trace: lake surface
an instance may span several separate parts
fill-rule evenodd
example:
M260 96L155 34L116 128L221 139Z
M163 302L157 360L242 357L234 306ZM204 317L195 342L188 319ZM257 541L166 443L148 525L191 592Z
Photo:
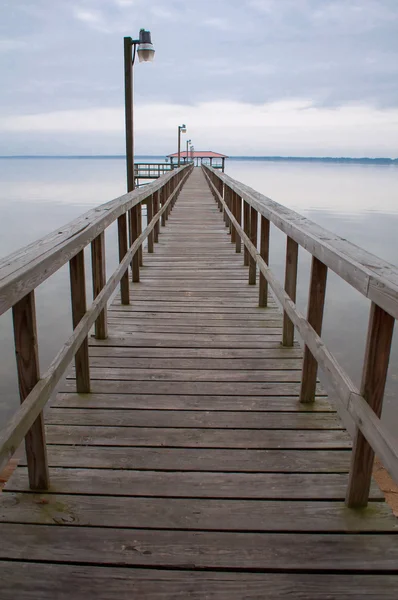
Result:
M356 244L394 264L398 264L398 166L378 165L237 160L229 160L225 169L228 174ZM0 256L4 256L61 226L96 205L121 195L125 190L125 160L116 159L0 159ZM330 348L358 386L365 345L370 302L329 271L323 337ZM41 369L43 372L72 331L71 324L68 267L66 266L38 288L36 296ZM18 406L15 360L13 352L11 314L0 316L0 423L4 421ZM398 424L398 342L395 334L384 407L383 418L394 433ZM271 236L270 264L283 281L285 236L272 226ZM309 283L310 255L300 248L298 287L298 304L305 312ZM112 226L106 236L108 274L117 264L116 226ZM90 281L90 257L87 249L87 280ZM153 162L163 161L163 157L152 157Z

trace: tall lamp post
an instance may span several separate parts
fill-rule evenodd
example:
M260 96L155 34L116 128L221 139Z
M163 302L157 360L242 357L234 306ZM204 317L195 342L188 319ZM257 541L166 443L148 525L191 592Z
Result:
M130 37L124 37L124 53L125 109L126 147L127 175L127 188L129 192L135 188L134 170L134 150L133 127L133 67L135 60L136 54L138 54L139 62L148 62L153 61L155 52L154 48L151 42L151 33L141 28L138 39L133 39Z
M188 147L191 142L190 138L189 140L186 141L186 163L188 163L188 157L189 159L188 151Z
M124 37L124 72L125 94L125 113L126 147L127 187L128 192L132 191L135 187L134 158L133 113L133 67L137 53L140 62L148 62L153 60L155 51L151 41L151 33L141 28L138 39L133 39L130 37ZM141 211L141 207L137 206L129 212L129 225L130 245L140 235L142 228ZM139 281L139 267L142 262L142 246L135 254L132 261L132 279L135 283Z
M184 124L179 126L178 127L178 167L180 167L181 157L181 133L186 133L186 125Z

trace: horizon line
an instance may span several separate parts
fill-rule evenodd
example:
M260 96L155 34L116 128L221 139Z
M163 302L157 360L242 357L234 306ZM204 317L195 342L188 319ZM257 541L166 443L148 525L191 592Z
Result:
M228 159L251 159L274 160L293 160L344 161L373 161L378 162L382 161L389 162L398 162L398 158L384 157L372 157L364 156L360 157L344 156L324 156L284 155L229 155ZM81 154L70 154L66 155L58 154L45 154L41 155L19 154L17 155L0 155L0 159L126 159L126 154L112 154L108 155L104 154L93 155ZM162 154L137 154L136 158L147 158L164 156Z

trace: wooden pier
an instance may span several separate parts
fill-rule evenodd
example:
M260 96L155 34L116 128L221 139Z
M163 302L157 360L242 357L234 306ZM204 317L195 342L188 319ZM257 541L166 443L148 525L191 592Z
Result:
M396 441L390 438L379 419L397 299L374 284L362 285L363 270L372 268L364 251L350 272L347 266L348 247L317 228L308 249L314 254L307 320L295 306L298 245L315 225L264 198L223 174L185 166L73 223L67 230L0 263L0 312L13 308L22 407L0 437L0 457L4 465L27 433L26 453L0 496L0 599L108 599L146 598L277 599L398 598L398 525L376 484L370 481L374 450L396 478L398 466ZM327 270L338 248L339 262L351 284L366 291L372 303L363 389L357 391L320 339ZM45 375L38 374L34 310L34 290L48 275L70 260L74 334ZM278 284L268 266L270 224L274 223L288 234L285 286ZM120 268L105 280L103 229L117 218L119 229ZM323 367L354 424L354 444L317 379L317 363ZM92 243L95 302L86 308L83 247ZM149 223L141 234L138 209L146 203ZM293 336L296 328L305 340L304 351ZM43 414L43 408L60 380L57 394ZM140 248L146 238L148 242L140 265ZM120 293L107 305L119 283ZM284 313L276 306L275 297L282 303ZM322 240L322 262L317 240ZM131 224L128 244L126 222Z

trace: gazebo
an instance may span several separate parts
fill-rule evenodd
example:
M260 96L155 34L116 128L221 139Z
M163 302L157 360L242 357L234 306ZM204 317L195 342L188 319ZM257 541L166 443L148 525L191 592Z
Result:
M218 153L211 151L195 151L188 151L190 152L182 151L180 153L180 160L185 163L196 159L196 166L199 166L199 159L201 165L202 163L209 164L214 168L220 168L224 173L225 165L225 160L228 156ZM167 156L170 161L173 169L174 165L174 160L178 161L178 153L174 153Z

